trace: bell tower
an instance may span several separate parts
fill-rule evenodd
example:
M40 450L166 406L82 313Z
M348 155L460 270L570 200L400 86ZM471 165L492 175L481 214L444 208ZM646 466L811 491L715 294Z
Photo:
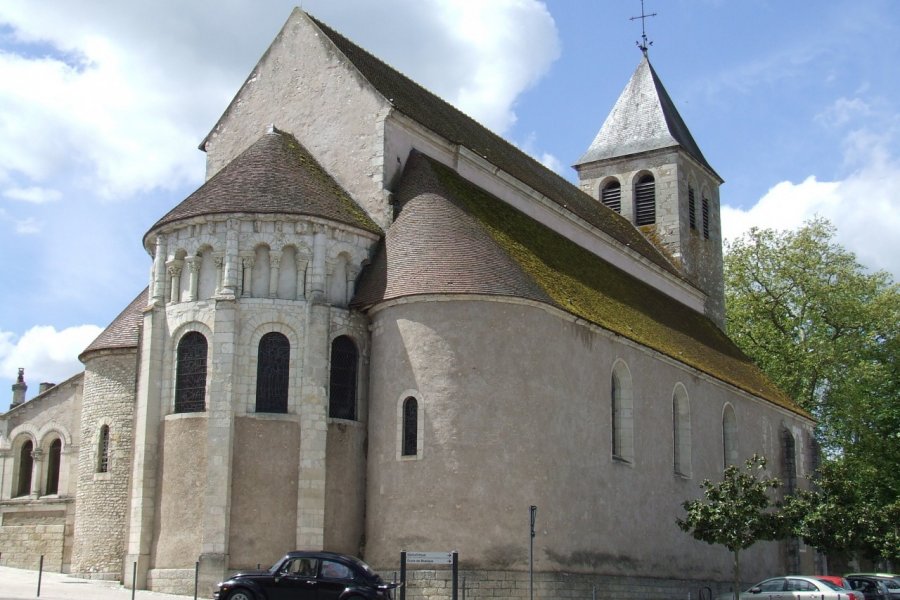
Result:
M719 188L723 181L706 160L649 61L645 39L641 61L589 148L574 166L578 174L580 187L587 193L634 224L677 266L686 279L707 295L705 313L724 329L724 293Z

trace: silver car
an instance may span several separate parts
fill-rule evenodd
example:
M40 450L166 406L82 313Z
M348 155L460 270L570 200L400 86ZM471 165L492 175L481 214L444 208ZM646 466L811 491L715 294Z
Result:
M768 579L757 584L740 594L740 600L853 600L853 596L848 591L829 582L806 576L787 576ZM718 600L733 600L733 594L728 593L718 596Z

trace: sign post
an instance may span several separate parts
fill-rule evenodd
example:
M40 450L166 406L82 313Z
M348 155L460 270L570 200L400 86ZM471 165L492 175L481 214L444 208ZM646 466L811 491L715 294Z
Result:
M452 600L458 600L458 551L446 552L430 552L408 551L401 551L400 556L401 563L400 567L401 581L399 600L406 600L407 564L426 565L450 565L452 570Z

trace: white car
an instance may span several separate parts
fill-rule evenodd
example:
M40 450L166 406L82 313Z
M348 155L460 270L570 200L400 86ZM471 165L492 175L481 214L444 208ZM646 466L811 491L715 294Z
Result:
M740 600L855 600L850 592L829 582L806 576L788 576L768 579L757 584L740 594ZM733 600L734 595L730 593L718 595L717 600Z

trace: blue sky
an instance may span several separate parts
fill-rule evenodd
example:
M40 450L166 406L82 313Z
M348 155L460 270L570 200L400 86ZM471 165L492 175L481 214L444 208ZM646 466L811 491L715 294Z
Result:
M146 284L150 262L140 239L154 221L203 183L204 155L197 148L298 1L254 3L231 0L110 4L99 0L5 0L0 6L0 411L18 367L25 367L31 398L41 381L59 382L80 370L77 355ZM830 218L838 226L838 239L868 267L900 274L900 148L900 3L890 0L646 0L651 60L709 162L726 181L721 192L724 232L732 238L753 225L791 230L816 214ZM304 0L301 6L572 180L572 165L587 148L638 63L639 0L381 0Z

